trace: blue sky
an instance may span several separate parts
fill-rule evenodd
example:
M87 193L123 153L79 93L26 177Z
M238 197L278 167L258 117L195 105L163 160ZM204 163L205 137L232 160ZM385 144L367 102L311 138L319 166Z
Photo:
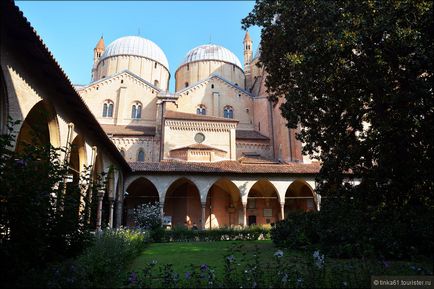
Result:
M120 37L128 35L139 35L151 40L161 47L168 59L171 73L170 90L174 92L174 73L184 57L189 50L199 45L210 43L221 45L232 51L243 62L243 38L245 33L241 28L241 19L247 15L254 7L254 1L17 1L15 5L19 7L53 54L56 59L74 84L86 84L90 82L94 46L103 34L106 45ZM253 42L253 48L255 52L260 39L260 28L254 27L249 30Z

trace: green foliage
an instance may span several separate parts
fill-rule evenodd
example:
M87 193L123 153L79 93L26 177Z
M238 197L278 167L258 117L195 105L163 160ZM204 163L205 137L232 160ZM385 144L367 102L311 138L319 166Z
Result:
M285 220L277 222L275 226L271 230L271 238L276 245L280 247L295 248L299 249L308 247L310 245L315 244L319 241L318 230L318 223L317 212L310 212L306 213L300 212L295 212L293 213L287 214Z
M144 248L146 239L146 235L139 231L125 230L105 230L96 234L93 244L86 249L82 255L75 259L52 267L49 272L49 287L70 288L115 288L122 286L122 279L125 273L124 271L131 260L139 254Z
M37 286L37 282L45 282L39 273L45 270L50 263L57 262L78 255L90 241L91 237L86 219L78 213L82 196L85 201L84 205L87 210L89 204L86 196L81 195L89 180L89 174L78 176L73 182L66 185L65 176L70 172L67 163L60 161L60 154L66 151L62 149L56 149L48 145L31 145L21 144L19 150L15 151L11 145L16 136L12 127L19 122L11 123L9 127L9 133L0 136L0 260L3 270L0 281L5 286Z
M262 27L260 60L267 73L266 85L273 101L282 96L286 99L281 109L291 128L301 127L297 137L306 144L302 150L321 161L321 170L317 180L317 190L325 199L320 219L324 226L321 241L353 250L361 254L366 251L398 256L433 252L433 228L434 202L434 180L432 172L434 141L432 131L434 123L433 66L434 53L433 28L433 1L392 0L380 1L323 1L307 0L288 3L274 0L258 0L253 10L242 22L245 28L255 24ZM357 186L352 185L352 180L361 181Z
M244 240L248 240L269 239L269 229L256 226L251 226L253 227L239 229L233 228L222 228L207 230L193 230L182 227L175 227L170 230L165 230L162 239L163 242L178 242L201 241L220 241L227 240L225 241Z
M285 251L278 250L272 252L244 247L242 242L219 255L223 260L221 268L204 263L198 263L183 267L183 271L176 270L172 263L160 263L158 259L143 264L140 271L132 271L125 279L125 287L130 288L368 288L370 284L372 275L428 275L432 272L419 264L409 263L394 263L386 261L379 261L366 259L356 260L335 260L327 258L318 250L314 251L307 250L300 254L289 254ZM172 258L173 263L180 263L176 258ZM177 246L177 244L170 244L170 246Z

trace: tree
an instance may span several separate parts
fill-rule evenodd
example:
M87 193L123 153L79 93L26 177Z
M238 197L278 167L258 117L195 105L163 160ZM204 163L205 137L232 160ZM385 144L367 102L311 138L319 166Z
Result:
M328 1L305 0L301 1L257 0L254 9L242 22L244 28L254 25L262 27L260 61L267 73L266 84L271 100L282 96L286 100L281 109L291 128L301 127L297 138L305 143L304 152L311 155L317 153L322 165L318 180L318 191L330 200L340 199L351 203L374 220L383 217L386 212L396 212L424 216L432 214L434 185L433 174L433 136L434 120L433 69L434 50L433 43L433 1L394 0ZM362 180L359 186L350 186L347 182L350 176ZM427 227L432 227L433 219L429 216Z
M281 109L288 122L288 126L294 128L300 123L301 129L298 138L305 143L304 152L310 154L321 152L318 158L322 161L321 184L329 189L323 193L335 192L327 184L340 185L345 178L344 172L352 171L355 177L362 177L366 186L376 185L368 189L381 189L385 198L396 201L396 205L404 203L406 198L400 199L402 192L433 192L432 166L434 114L432 82L433 68L433 17L431 1L318 1L310 0L289 2L273 0L258 0L254 9L242 22L245 28L255 24L262 27L260 60L268 74L266 85L272 98L283 96L287 99ZM376 197L373 202L379 201Z

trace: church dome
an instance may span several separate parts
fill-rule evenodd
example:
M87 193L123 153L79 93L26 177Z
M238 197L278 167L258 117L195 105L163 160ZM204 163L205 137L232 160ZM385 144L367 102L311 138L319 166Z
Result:
M226 62L234 64L240 68L242 68L241 64L239 60L236 55L229 50L221 46L212 44L206 44L208 45L203 45L196 47L189 51L180 66L192 62L206 60L214 60Z
M166 56L160 47L153 42L147 39L137 36L125 36L118 39L109 44L106 48L99 61L101 61L112 56L125 55L141 56L158 62L169 70L169 66L168 61Z

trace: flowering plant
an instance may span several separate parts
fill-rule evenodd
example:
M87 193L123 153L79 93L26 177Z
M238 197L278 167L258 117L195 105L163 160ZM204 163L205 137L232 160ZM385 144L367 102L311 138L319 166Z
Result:
M140 228L149 230L153 230L161 227L162 223L160 211L160 207L158 202L153 203L146 203L140 205L134 209L134 218L136 223Z

